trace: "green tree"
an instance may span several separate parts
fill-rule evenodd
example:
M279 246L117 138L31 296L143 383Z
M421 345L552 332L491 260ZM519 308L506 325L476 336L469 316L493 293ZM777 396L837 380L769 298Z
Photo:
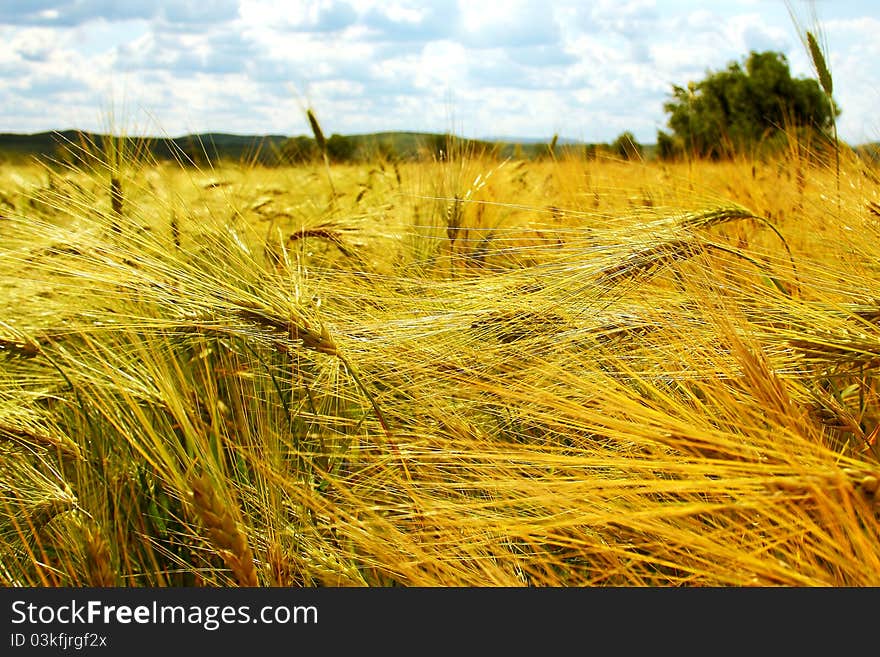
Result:
M334 133L326 142L327 154L331 161L336 162L346 162L351 161L354 157L356 146L355 142L351 139L342 135Z
M670 156L682 151L697 156L720 158L751 149L785 129L804 128L827 135L840 111L822 90L815 79L792 78L785 54L769 51L760 53L752 51L743 64L733 62L723 71L709 72L703 81L689 83L687 89L674 84L670 100L663 105L673 134L658 131L658 149L661 156Z
M657 140L657 156L661 159L666 160L675 159L681 155L683 150L682 140L671 135L663 131L658 131Z
M636 160L641 159L643 150L642 146L636 139L632 132L626 131L619 135L610 147L612 152L622 159L628 160L632 159Z

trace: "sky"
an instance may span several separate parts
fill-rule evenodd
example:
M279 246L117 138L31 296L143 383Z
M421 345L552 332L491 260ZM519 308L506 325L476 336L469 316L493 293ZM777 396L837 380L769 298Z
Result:
M1 0L0 5L0 132L28 133L72 128L156 136L174 136L203 132L294 135L309 133L304 108L313 108L327 135L396 130L448 132L475 138L508 137L549 139L553 135L592 142L609 142L628 129L643 143L653 143L667 120L663 107L674 84L683 86L756 51L784 52L795 77L815 76L795 23L820 33L826 44L836 100L842 111L838 125L841 138L853 144L880 140L880 3L876 0L735 0L715 1L677 0L424 0Z

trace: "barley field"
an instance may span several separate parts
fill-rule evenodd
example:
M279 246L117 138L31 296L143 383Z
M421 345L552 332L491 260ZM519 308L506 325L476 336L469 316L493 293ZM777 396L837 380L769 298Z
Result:
M500 159L464 150L433 160L267 167L242 163L203 168L146 161L120 151L93 153L75 166L25 164L0 168L0 584L24 586L880 586L880 391L880 169L842 147L838 164L796 145L770 160L660 162L565 154L533 160Z

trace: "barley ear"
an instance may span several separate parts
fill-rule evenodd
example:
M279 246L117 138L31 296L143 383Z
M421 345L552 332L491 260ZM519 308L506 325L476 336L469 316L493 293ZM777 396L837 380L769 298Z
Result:
M307 109L307 117L318 147L322 154L326 152L326 140L322 130L314 112L312 109Z
M216 494L213 484L207 474L200 477L192 477L189 481L192 507L205 528L211 543L223 559L241 586L249 586L254 587L259 585L254 559L245 534L240 528L233 513Z
M833 130L836 180L838 207L840 209L840 153L837 124L834 114L833 87L833 82L831 74L817 39L813 32L807 30L806 34L807 46L819 79L820 85L826 95L831 106L831 117Z
M816 37L810 30L806 32L808 48L814 65L816 69L821 87L828 97L833 96L833 81L825 59Z
M329 185L331 190L331 206L335 207L336 199L338 195L333 182L330 169L330 162L325 137L315 114L313 110L310 108L305 111L318 148L322 156L324 162Z
M279 587L291 587L296 585L295 565L291 559L285 553L281 546L276 543L271 543L267 549L266 556L266 566L267 576L272 586Z
M86 527L83 531L84 544L87 570L89 578L89 586L96 587L111 587L116 585L116 576L111 566L111 557L109 545L103 535L99 530Z
M124 199L121 181L118 175L112 175L110 179L110 195L112 211L116 218L120 218L123 214L123 209Z

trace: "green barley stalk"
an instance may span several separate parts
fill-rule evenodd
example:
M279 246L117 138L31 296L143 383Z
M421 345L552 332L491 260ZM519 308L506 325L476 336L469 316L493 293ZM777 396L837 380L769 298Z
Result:
M835 147L835 168L838 197L838 202L840 195L840 168L839 143L836 119L834 115L833 86L833 80L822 50L815 35L810 31L806 31L807 46L822 89L826 95L831 106L832 110L831 114L833 135Z
M554 134L548 148L549 153L551 157L555 159L556 155L556 148L558 141L558 134Z
M820 84L823 90L829 98L833 95L833 81L822 51L815 36L811 31L807 31L806 36L809 51L819 79Z
M810 56L819 83L831 106L831 116L833 137L835 149L835 168L838 203L840 202L840 172L839 141L836 118L834 115L833 80L824 52L828 49L826 45L820 43L820 39L816 35L821 35L821 29L807 30L802 28L790 0L786 0L786 6L796 30ZM818 27L819 21L813 4L812 9L812 23Z

